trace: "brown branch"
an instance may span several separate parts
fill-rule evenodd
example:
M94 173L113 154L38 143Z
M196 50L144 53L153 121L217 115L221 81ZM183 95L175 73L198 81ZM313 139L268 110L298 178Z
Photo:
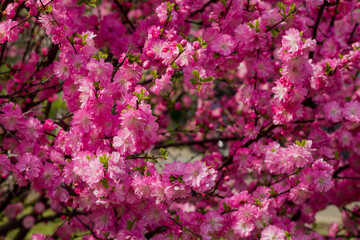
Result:
M124 63L128 56L129 52L131 49L132 48L129 48L126 53L125 57L123 59L120 64L119 63L113 71L111 78L111 82L113 82L114 76L115 78L116 73L118 70Z
M170 219L180 227L182 228L180 229L183 229L189 232L198 238L202 240L203 239L201 235L194 232L187 228L183 226L177 221L171 217L168 218Z
M312 38L313 39L316 41L317 32L319 24L321 19L326 6L327 6L328 3L327 0L325 0L323 4L321 6L318 13L315 24L313 27L313 31ZM314 53L314 51L310 51L309 54L309 58L312 59L313 59Z
M125 11L121 5L118 1L119 0L114 0L114 1L118 7L120 11L126 20L129 24L132 30L135 31L136 29L128 17Z
M348 45L351 45L352 41L352 39L354 35L359 24L360 23L356 23L352 31L348 41Z
M205 8L211 4L212 3L218 2L215 0L211 0L209 1L206 3L205 3L203 7L197 10L194 10L196 11L190 13L190 17L192 17L199 13L200 13L204 12Z

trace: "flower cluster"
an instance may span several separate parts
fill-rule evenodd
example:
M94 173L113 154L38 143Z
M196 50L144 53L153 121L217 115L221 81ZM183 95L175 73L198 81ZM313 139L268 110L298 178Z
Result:
M200 1L174 0L167 1L59 0L0 0L2 18L0 24L0 192L0 211L3 215L0 238L41 240L50 239L143 239L147 240L174 239L236 239L285 240L359 238L360 208L347 206L360 199L360 99L360 5L359 1L312 0L300 1L242 0ZM315 215L329 205L336 205L342 213L342 223L332 223L326 236L317 230ZM175 155L175 151L189 150L194 156Z

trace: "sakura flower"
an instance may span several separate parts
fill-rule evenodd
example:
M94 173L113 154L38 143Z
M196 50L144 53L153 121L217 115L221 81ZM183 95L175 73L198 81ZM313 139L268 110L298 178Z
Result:
M261 239L259 240L285 240L286 238L284 230L283 230L280 228L273 225L270 225L268 226L262 230L261 235Z
M41 170L42 164L41 160L37 157L30 153L26 153L23 155L19 156L18 161L15 166L15 167L19 172L23 172L26 179L30 180L35 178L38 177Z
M168 19L168 14L170 14L171 17L169 19L172 21L176 21L177 19L177 12L173 10L169 13L168 12L168 9L169 7L167 2L163 2L161 5L156 8L156 12L158 17L159 17L160 23L164 24L167 20Z
M340 106L339 102L333 101L329 102L324 105L324 112L326 117L330 120L334 122L339 122L342 118L342 109Z
M69 67L66 63L60 62L55 62L54 65L54 72L57 77L64 81L69 78Z
M346 119L353 122L360 122L360 103L357 101L353 101L345 103L343 110L343 112L342 112L345 119Z
M300 32L297 30L293 28L290 28L290 29L286 31L286 35L282 37L282 49L285 50L286 50L292 53L296 53L300 48L301 50L301 44L302 40L301 39Z
M242 220L238 220L233 227L234 231L238 236L242 238L250 236L252 231L253 231L255 227L253 223L246 221Z
M100 61L95 60L97 59L91 58L90 62L86 65L86 67L89 71L89 75L88 76L94 79L94 81L98 82L102 82L104 84L110 82L110 78L113 70L113 65L109 63L104 62L104 60L105 59L101 58Z
M215 39L211 42L210 46L211 50L220 54L224 56L228 56L229 55L235 50L236 46L236 45L235 41L233 37L227 34L220 34L215 37Z
M7 103L3 106L1 110L4 113L0 114L0 122L6 129L11 131L16 130L19 126L20 120L22 120L23 119L21 110L18 105L15 105L15 104L11 102L12 103Z
M183 181L188 185L197 188L199 188L204 181L207 176L207 167L200 161L196 161L193 163L188 163L183 174Z

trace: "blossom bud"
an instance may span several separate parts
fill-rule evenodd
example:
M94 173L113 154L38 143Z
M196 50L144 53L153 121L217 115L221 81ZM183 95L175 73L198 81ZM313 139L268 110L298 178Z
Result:
M24 25L25 28L28 29L30 28L30 24L27 22L25 22Z
M144 69L149 69L150 65L150 62L148 60L144 62L142 66L143 66Z
M82 39L78 37L76 37L74 38L75 44L80 45L82 44Z
M35 7L31 7L29 13L29 15L34 16L38 15L37 14L37 9Z
M44 124L43 126L45 131L50 132L56 128L57 126L51 121L53 120L47 119L46 119Z
M148 52L146 53L148 57L152 58L153 56L154 58L154 52L150 51L146 51Z
M43 48L42 47L41 52L44 56L46 56L48 52L48 48Z
M180 43L182 46L186 46L187 42L187 40L183 39Z
M168 37L169 42L170 41L174 41L175 40L175 36L172 34L171 33Z
M164 47L162 50L162 52L166 53L166 51L167 53L169 49L168 48L168 47Z
M45 207L44 203L40 202L37 202L34 207L34 209L37 214L41 214L43 211L44 213Z
M66 216L65 215L61 215L60 219L61 217L61 220L65 220L66 218Z
M174 69L172 67L168 67L170 68L167 68L166 73L169 75L173 75L174 73Z
M200 49L201 47L200 43L197 41L196 40L193 44L194 49Z
M27 216L23 219L22 224L25 227L23 228L30 229L33 225L34 227L35 222L35 218L32 216Z
M230 179L230 177L229 176L225 176L224 179L225 181L229 181Z
M175 109L179 111L180 109L181 111L181 103L180 102L176 102L175 105Z
M28 104L32 102L31 98L26 98L26 103Z

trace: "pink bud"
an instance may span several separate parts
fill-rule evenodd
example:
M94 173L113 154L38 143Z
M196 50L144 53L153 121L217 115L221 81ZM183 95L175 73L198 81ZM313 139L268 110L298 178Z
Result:
M147 60L147 62L146 60L143 64L143 68L145 69L149 69L150 67L150 61Z
M48 52L48 48L43 48L42 47L41 52L44 56L46 56Z
M66 216L64 215L62 215L60 216L61 220L65 220L66 218Z
M35 218L32 216L27 216L23 219L22 224L25 227L23 228L30 229L35 223Z
M225 181L229 181L230 179L230 177L229 176L225 176L224 179Z
M40 213L44 212L45 208L45 204L41 202L37 202L34 207L34 209L37 214L42 214Z
M176 102L175 105L175 109L179 111L181 108L181 103L180 102Z
M28 104L32 102L31 98L26 98L26 103Z
M166 52L164 53L168 52L169 48L168 50L168 47L164 47L162 50L162 52Z
M149 58L155 57L154 56L154 52L152 51L147 51L147 53L146 53Z
M201 47L200 43L197 41L193 43L194 50L195 49L200 49Z
M182 46L186 46L187 44L187 40L183 39L180 43Z
M75 37L74 40L77 45L81 45L82 43L82 39L78 37Z
M171 33L168 37L169 42L170 41L174 41L175 40L175 36L172 34Z
M30 25L29 22L25 22L24 25L24 27L28 29L29 27L30 29Z
M173 75L174 73L174 69L172 67L168 67L170 68L167 68L166 73L169 75Z
M233 170L235 168L233 164L231 164L228 166L229 170Z
M37 14L37 9L35 7L31 7L29 13L31 16L36 16Z

